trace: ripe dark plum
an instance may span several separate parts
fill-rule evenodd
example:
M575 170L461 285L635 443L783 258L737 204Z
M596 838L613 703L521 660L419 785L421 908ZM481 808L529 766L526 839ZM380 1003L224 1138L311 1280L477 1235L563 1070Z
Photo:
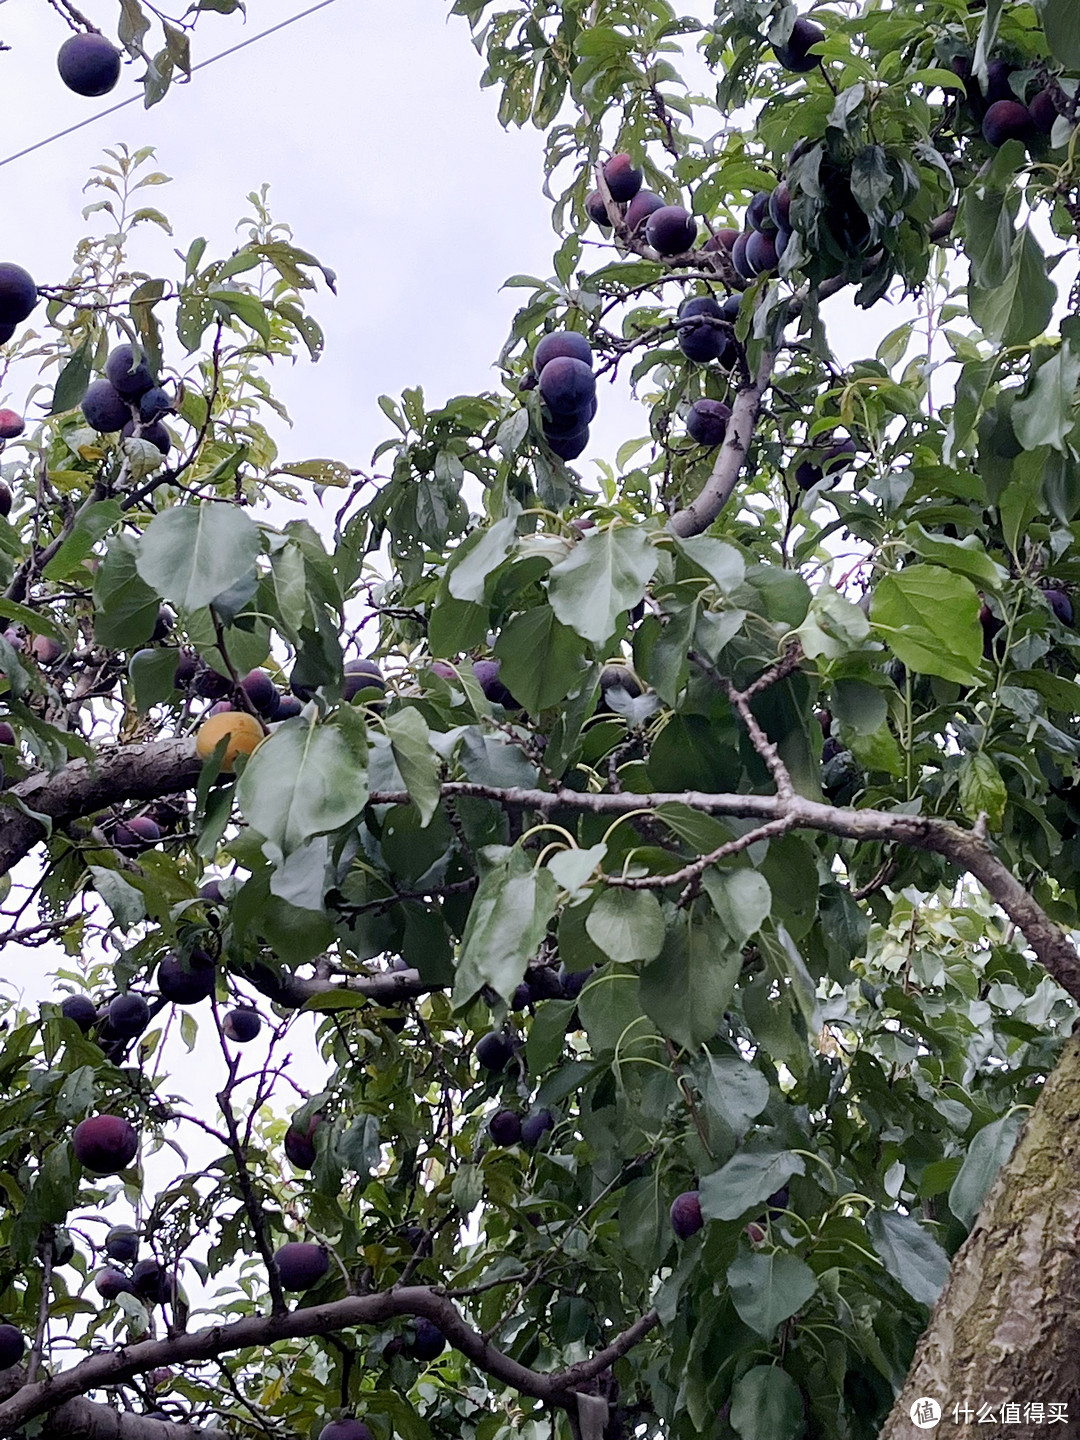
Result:
M1074 619L1074 609L1070 598L1062 589L1046 589L1044 593L1044 598L1052 612L1061 624L1067 627L1072 627Z
M670 1209L670 1218L673 1230L680 1240L686 1240L703 1227L704 1221L701 1210L699 1192L695 1190L683 1193L676 1197Z
M72 91L86 98L97 98L110 92L118 82L121 66L121 54L106 37L98 33L84 33L71 36L60 48L57 58L57 65L63 83Z
M790 242L792 232L790 230L781 228L773 238L776 256L778 261L782 258L789 242Z
M586 428L597 413L598 405L597 397L596 396L580 411L576 411L566 415L557 415L551 414L543 416L543 427L545 438L550 439L555 436L568 436L577 433Z
M316 1149L314 1138L316 1130L323 1120L321 1113L316 1113L303 1125L294 1121L287 1129L284 1140L284 1147L287 1157L296 1168L309 1171L315 1163Z
M279 693L273 681L266 671L257 668L247 673L241 680L240 684L252 704L259 713L265 715L272 714L278 707Z
M756 231L760 231L765 220L769 213L771 193L763 190L755 193L748 206L745 217L745 224L747 228Z
M13 746L16 744L16 736L14 731L10 724L6 722L0 722L0 745Z
M0 481L0 516L7 517L10 513L13 501L13 494L9 486L6 482Z
M373 1436L369 1427L363 1422L350 1418L345 1418L330 1423L322 1429L317 1440L373 1440Z
M167 455L171 447L172 440L168 431L164 425L157 421L146 424L141 423L139 436L135 436L135 423L133 419L129 419L121 428L121 434L123 438L138 438L147 441L155 446L163 455Z
M208 998L214 991L216 980L216 968L212 957L201 949L195 949L186 958L175 952L168 952L159 964L157 975L158 988L163 998L173 1003L181 1005L192 1005Z
M197 670L193 687L196 693L204 698L216 701L225 698L232 689L232 681L203 662Z
M574 331L556 331L543 336L536 346L533 357L533 367L538 376L550 361L557 358L573 358L592 368L593 352L590 344L584 335Z
M360 691L365 689L376 688L385 693L387 686L379 666L375 661L365 658L356 658L345 663L344 671L343 699L350 703Z
M697 234L697 222L682 206L664 206L650 214L646 222L645 234L647 242L662 256L672 256L688 252L693 245Z
M25 431L25 421L18 413L10 409L0 409L0 440L15 439ZM7 508L10 509L10 497Z
M503 1109L495 1113L489 1122L488 1130L493 1142L502 1147L508 1147L517 1143L521 1139L522 1125L520 1117L514 1111Z
M168 393L159 386L153 386L142 395L139 401L139 418L144 424L148 424L159 419L174 409Z
M790 217L791 195L790 190L786 182L781 182L769 197L769 214L775 226L779 229L790 229Z
M603 167L603 174L613 201L624 203L631 201L641 189L643 174L641 169L633 167L629 153L619 153L612 156Z
M173 684L178 689L185 689L192 684L196 677L198 669L198 661L194 652L186 649L181 649L178 653L176 667L173 678Z
M446 1339L439 1327L425 1317L418 1317L414 1324L414 1336L409 1348L414 1358L426 1363L434 1360L442 1353L446 1345Z
M47 636L39 635L33 637L30 646L31 655L41 664L47 666L57 663L63 653L63 648L59 641Z
M163 833L159 825L148 816L136 815L118 823L114 831L114 842L118 847L142 849L159 841Z
M300 715L303 707L302 703L295 695L279 695L277 707L270 718L276 721L286 720Z
M727 345L728 338L724 331L707 323L700 325L679 328L678 337L679 346L686 358L699 363L705 363L718 358ZM722 320L722 311L718 302L710 296L688 298L680 306L678 314L681 320L694 316L705 316Z
M108 355L105 365L105 375L119 394L129 399L136 399L154 386L154 378L144 355L136 362L135 346L125 343L114 348Z
M0 1324L0 1370L8 1370L21 1359L25 1349L25 1339L21 1331L15 1326L8 1323Z
M795 73L807 73L819 63L818 57L808 53L811 47L825 39L825 32L819 26L801 16L796 20L786 44L773 45L774 54L781 67Z
M540 375L539 388L543 401L556 416L582 412L596 395L596 382L590 364L570 356L558 356L546 363Z
M61 1012L64 1018L73 1021L86 1034L97 1021L97 1008L88 995L72 995L65 998L60 1005Z
M1010 83L1011 78L1018 68L1014 65L1001 59L990 60L987 67L986 98L990 105L1004 100L1015 101L1017 97Z
M1026 142L1032 138L1035 128L1032 116L1027 107L1013 99L1002 99L990 105L983 120L982 130L984 138L991 147L999 148L1012 138Z
M751 281L756 277L747 260L747 252L749 241L753 232L741 232L735 242L731 254L732 265L737 275L747 281Z
M641 224L647 220L650 215L663 208L665 203L661 197L650 191L641 190L630 203L624 217L624 222L631 233L635 232Z
M747 266L752 270L755 276L768 273L776 269L778 258L773 237L760 232L755 232L749 237L745 253Z
M567 434L545 434L546 441L556 455L563 460L569 462L579 457L587 447L590 436L588 426Z
M722 228L714 233L705 244L703 248L707 251L714 252L720 251L730 254L741 232L733 228Z
M472 666L473 673L483 692L488 700L508 708L520 708L519 704L506 686L498 679L502 661L492 659L481 659L474 662Z
M329 1268L329 1258L325 1249L320 1245L308 1242L287 1242L278 1249L273 1258L282 1288L291 1291L302 1291L313 1287L325 1276Z
M150 1021L149 1007L142 996L132 993L117 995L110 1003L107 1014L108 1026L113 1037L123 1039L132 1039L143 1033Z
M593 975L593 967L583 970L567 970L565 965L561 965L559 971L563 994L563 998L576 1000Z
M129 1278L117 1269L110 1267L106 1267L97 1273L94 1280L94 1285L100 1296L106 1300L114 1300L121 1294L136 1294L135 1289Z
M1052 91L1045 89L1036 94L1028 105L1028 109L1035 129L1039 134L1050 135L1058 114Z
M687 431L691 438L699 444L712 448L720 445L723 441L731 411L727 404L711 399L705 398L697 401L692 405L687 415L686 423Z
M170 1278L156 1259L149 1257L135 1264L131 1277L136 1294L142 1299L152 1305L166 1303L171 1297L171 1283Z
M0 323L0 344L6 344L13 337L16 327L14 323Z
M593 191L586 197L585 208L590 219L598 225L606 228L610 227L612 223L607 213L606 205L603 197L599 191Z
M101 433L111 433L121 430L131 419L130 406L107 379L100 379L90 385L84 395L81 406L84 417L91 428Z
M251 1007L238 1007L228 1012L223 1019L223 1031L228 1038L237 1043L247 1043L254 1039L260 1031L262 1022L258 1012Z
M0 323L15 325L26 319L38 303L38 292L35 282L24 268L11 262L1 262L0 267Z
M554 1128L554 1117L549 1110L544 1109L529 1116L521 1123L520 1143L527 1149L535 1149L544 1133Z
M480 1038L475 1047L476 1058L481 1067L496 1073L505 1070L513 1054L513 1050L510 1040L506 1035L493 1031L486 1034Z
M129 1225L119 1225L110 1229L105 1238L104 1249L110 1259L126 1264L133 1264L137 1258L139 1246L139 1232Z
M90 1117L80 1122L73 1132L72 1143L75 1157L84 1168L98 1175L117 1174L130 1164L138 1151L138 1134L128 1121L118 1116L104 1114Z

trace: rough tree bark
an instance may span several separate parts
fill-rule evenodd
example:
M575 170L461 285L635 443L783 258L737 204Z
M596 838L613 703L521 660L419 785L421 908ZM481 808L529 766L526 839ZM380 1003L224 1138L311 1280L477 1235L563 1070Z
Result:
M1001 1420L1002 1404L1034 1402L1067 1404L1070 1422L1049 1432L1065 1437L1080 1434L1080 1136L1080 1036L1073 1036L1029 1117L1011 1157L997 1175L969 1237L956 1256L901 1393L881 1433L881 1440L908 1440L917 1433L909 1412L916 1398L931 1397L943 1407L942 1429L954 1433L953 1407L989 1405L996 1421L978 1423L978 1435L990 1440L1031 1433L1029 1424Z

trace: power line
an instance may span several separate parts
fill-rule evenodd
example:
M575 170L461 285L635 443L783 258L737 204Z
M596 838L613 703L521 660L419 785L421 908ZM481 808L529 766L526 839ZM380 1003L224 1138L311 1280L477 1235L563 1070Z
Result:
M215 63L332 4L335 0L320 0L317 4L245 40L234 46L191 67L191 74ZM0 161L1 167L38 150L142 99L142 95L136 94L81 121Z

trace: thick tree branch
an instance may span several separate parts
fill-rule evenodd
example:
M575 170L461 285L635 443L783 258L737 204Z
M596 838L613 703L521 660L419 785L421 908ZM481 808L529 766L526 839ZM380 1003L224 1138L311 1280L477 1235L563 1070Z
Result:
M730 498L740 477L761 408L763 397L771 381L776 354L773 350L765 349L761 356L756 375L750 382L739 389L735 397L724 440L718 451L711 474L697 497L686 507L678 511L671 517L668 528L678 536L685 537L702 533L711 525Z
M494 1348L467 1322L450 1299L432 1287L403 1287L275 1314L261 1315L159 1340L147 1340L95 1354L66 1371L37 1384L26 1384L0 1403L0 1435L10 1435L34 1417L66 1407L90 1391L121 1384L158 1366L196 1364L249 1347L261 1348L282 1340L322 1336L360 1325L379 1325L397 1316L424 1316L436 1323L451 1344L490 1376L528 1396L569 1409L576 1406L574 1387L584 1384L625 1354L659 1322L655 1310L645 1314L591 1358L550 1376L534 1371ZM123 1440L158 1440L158 1432L123 1433L102 1428L91 1433ZM171 1440L163 1426L159 1440Z

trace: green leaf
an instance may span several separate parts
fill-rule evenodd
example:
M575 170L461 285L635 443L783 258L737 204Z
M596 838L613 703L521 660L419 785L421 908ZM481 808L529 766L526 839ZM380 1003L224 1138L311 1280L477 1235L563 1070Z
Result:
M725 931L734 947L739 950L756 933L772 911L772 894L768 881L760 872L747 868L724 870L711 866L702 874L702 884Z
M742 965L741 951L729 943L726 933L715 916L707 915L690 923L680 920L668 930L659 956L643 968L640 984L641 1004L661 1032L691 1051L715 1034L722 1021Z
M931 1234L911 1216L895 1211L875 1210L867 1218L867 1228L876 1251L887 1271L917 1303L929 1307L934 1304L948 1274L949 1266L948 1256Z
M535 714L561 702L574 687L583 665L584 646L574 631L561 624L548 606L541 605L515 617L504 627L494 648L494 653L502 662L500 677L517 700L531 713Z
M1027 343L1044 332L1051 320L1057 290L1048 274L1046 258L1030 230L1025 226L1014 241L1011 266L1002 283L996 288L985 290L970 286L970 307L972 316L990 339L1009 346Z
M710 1108L725 1121L739 1139L767 1106L770 1094L770 1086L764 1075L746 1060L732 1056L720 1056L707 1054L703 1093Z
M526 1046L526 1057L530 1074L535 1076L543 1073L554 1065L562 1053L570 1018L576 1006L576 1001L549 1000L540 1004L537 1008L530 1026Z
M824 585L814 595L808 615L797 631L805 653L811 658L823 657L831 660L864 648L870 633L870 622L859 606L840 594L832 586Z
M92 503L79 514L71 531L43 571L45 578L52 580L64 579L82 569L82 563L91 553L94 547L122 518L123 513L119 501L107 500Z
M805 1174L804 1159L790 1151L738 1152L718 1170L702 1177L699 1185L702 1211L706 1219L733 1221L747 1213L764 1207L769 1197L786 1184L793 1175Z
M446 585L450 595L456 600L476 603L484 601L486 579L506 558L516 544L516 528L520 507L515 505L511 514L491 525L488 529L475 531L457 550L447 571Z
M634 607L641 599L658 563L658 553L642 526L614 526L591 534L574 546L570 554L551 569L548 578L548 593L552 609L560 621L586 640L602 645L614 634L617 615Z
M115 870L93 865L88 865L95 889L108 906L118 927L126 932L145 918L147 913L142 895Z
M50 415L58 415L72 409L80 403L88 387L92 366L92 337L88 335L67 361L60 372L54 387Z
M651 891L610 888L603 891L591 909L585 923L586 932L595 945L612 959L625 962L651 960L659 954L664 942L664 923L659 903Z
M111 537L103 560L95 577L93 591L94 605L93 618L94 634L98 643L109 648L132 649L150 638L158 618L160 603L158 593L140 578L137 572L138 540L133 536L121 533Z
M177 663L177 652L170 648L136 651L129 663L129 673L134 689L136 708L140 714L144 714L155 705L164 702L175 695L174 679Z
M1061 452L1067 451L1067 439L1075 423L1075 400L1077 383L1080 379L1080 351L1075 350L1067 341L1063 341L1052 356L1039 367L1025 396L1014 403L1011 416L1016 437L1025 450L1032 451L1045 444Z
M949 1208L968 1228L973 1224L998 1170L1011 1154L1025 1117L1022 1111L1015 1110L1010 1113L983 1126L969 1144L963 1163L949 1192Z
M422 826L426 827L437 809L440 800L439 759L431 744L428 726L418 709L409 706L385 718L384 725L390 740L393 754L406 788L419 812Z
M964 814L974 822L984 813L990 828L996 831L1002 828L1008 796L1005 784L993 760L984 751L965 754L960 766L959 783L960 804Z
M742 1440L798 1440L805 1427L803 1397L798 1385L784 1370L774 1365L759 1365L745 1372L732 1387L730 1418L731 1426Z
M508 1002L522 979L529 960L536 954L558 905L558 884L546 867L534 867L533 858L519 848L491 847L483 854L494 861L484 875L471 906L461 946L453 998L455 1009L467 1004L483 986L489 985Z
M298 718L284 722L251 756L236 788L237 802L248 823L284 856L315 836L342 828L359 815L366 804L368 790L365 757L350 741L343 727Z
M676 548L690 563L693 567L709 576L723 594L729 595L745 581L746 567L742 554L733 546L710 536L698 535L674 540Z
M207 605L250 572L260 551L260 532L246 512L230 504L205 503L180 505L156 515L142 537L136 565L139 576L160 595L184 611L195 611Z
M1047 43L1053 55L1067 70L1074 71L1080 68L1080 26L1077 22L1077 13L1073 0L1040 0L1040 15Z
M968 685L974 683L982 658L982 631L978 619L981 600L973 584L965 577L939 567L923 564L885 575L872 592L871 617L874 628L882 632L896 657L912 670Z
M733 1302L741 1320L765 1339L771 1339L778 1325L801 1309L817 1290L817 1279L810 1267L795 1255L781 1252L773 1254L742 1252L728 1265L727 1276Z
M1008 579L1008 570L991 559L985 550L983 541L977 536L971 535L961 540L938 534L931 535L918 523L907 526L903 534L903 540L923 558L968 577L978 584L999 590Z

